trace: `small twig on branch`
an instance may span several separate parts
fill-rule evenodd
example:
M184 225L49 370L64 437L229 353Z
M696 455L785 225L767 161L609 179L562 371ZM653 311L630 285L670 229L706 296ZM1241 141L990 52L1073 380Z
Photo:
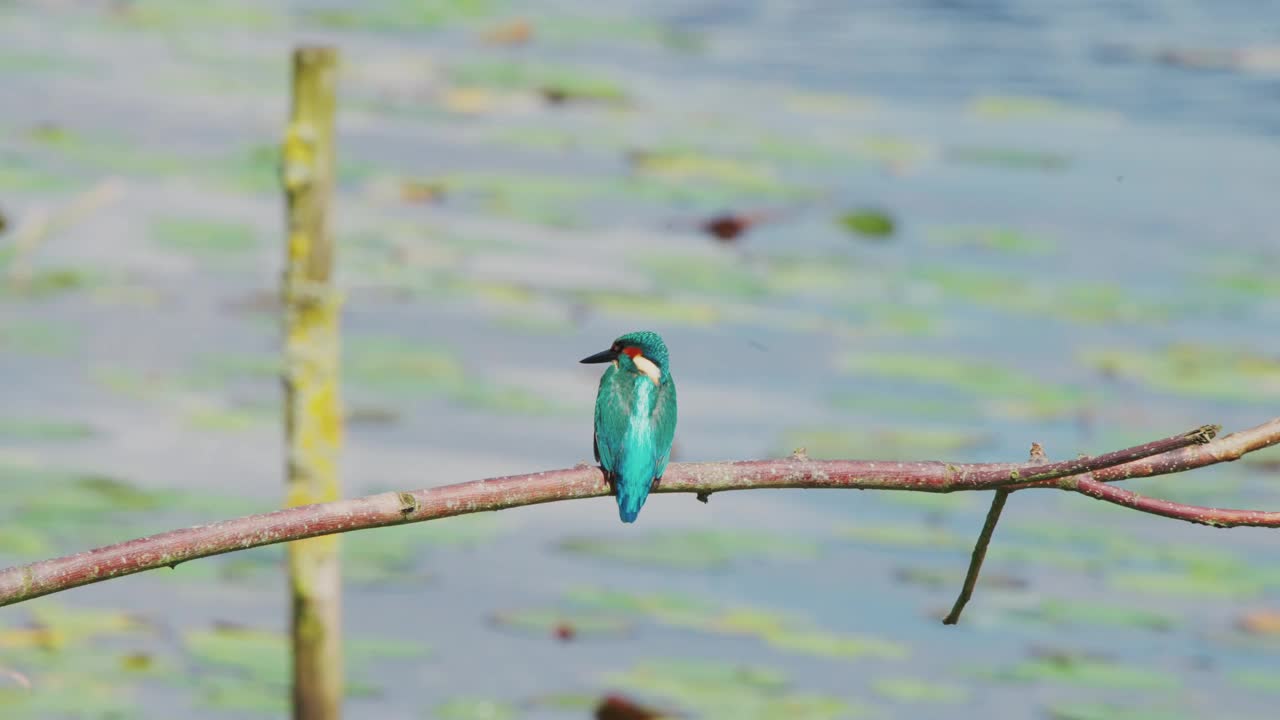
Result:
M960 592L951 610L942 622L947 625L954 625L958 623L961 614L972 595L993 534L1008 497L1014 491L1003 489L996 490L982 529L972 552L970 563Z
M972 552L969 566L964 579L961 591L947 616L942 620L943 624L956 625L964 608L972 597L993 534L1008 497L1014 490L1005 488L996 490L982 529ZM1031 443L1030 464L1042 464L1048 461L1040 443Z
M476 481L412 491L403 491L291 508L162 533L67 556L0 570L0 607L91 583L224 553L323 535L550 502L608 495L609 487L598 467L581 467ZM1280 417L1254 428L1203 444L1209 436L1208 428L1101 456L1032 467L1016 464L948 464L939 462L821 461L794 458L720 463L680 463L669 466L656 492L710 493L761 488L828 488L952 492L962 490L1021 489L1030 480L1034 487L1053 487L1077 491L1143 511L1204 523L1221 518L1228 524L1280 527L1280 514L1166 506L1144 498L1139 502L1095 490L1092 484L1071 476L1090 472L1100 481L1178 472L1239 458L1243 453L1280 443Z

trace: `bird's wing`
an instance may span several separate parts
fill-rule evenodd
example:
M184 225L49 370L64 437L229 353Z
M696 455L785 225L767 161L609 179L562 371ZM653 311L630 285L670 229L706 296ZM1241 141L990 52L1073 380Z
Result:
M677 400L674 380L669 374L665 381L659 386L657 399L651 416L655 430L655 463L655 477L659 478L664 474L670 455L677 419Z
M609 473L615 473L620 469L624 448L623 442L628 426L628 421L635 394L634 383L625 381L618 369L611 367L602 375L595 410L595 447L597 460Z

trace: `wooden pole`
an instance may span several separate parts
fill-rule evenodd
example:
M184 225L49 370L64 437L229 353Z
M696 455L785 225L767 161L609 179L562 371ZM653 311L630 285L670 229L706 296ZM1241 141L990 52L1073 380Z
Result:
M285 420L287 463L287 505L296 506L337 500L340 496L337 462L342 438L342 418L339 385L339 323L341 300L332 282L334 249L329 227L329 210L334 184L334 127L337 50L325 47L301 47L293 53L292 109L283 149L282 179L287 203L287 256L283 275ZM288 545L293 669L292 694L293 719L300 720L336 720L341 717L343 690L340 563L337 535L296 541Z

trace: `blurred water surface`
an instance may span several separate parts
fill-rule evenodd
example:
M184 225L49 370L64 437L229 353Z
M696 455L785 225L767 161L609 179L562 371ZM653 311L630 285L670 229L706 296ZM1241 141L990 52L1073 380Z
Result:
M1111 449L1217 421L1234 430L1272 418L1280 404L1278 228L1280 172L1280 14L1256 3L1126 2L625 2L603 9L570 2L168 3L0 2L0 269L2 558L15 564L184 524L275 508L282 494L274 296L283 248L274 155L287 111L288 52L299 42L335 42L344 52L337 236L345 304L346 491L360 494L565 466L588 459L597 369L575 363L628 329L655 328L668 340L681 398L677 460L770 457L804 445L812 456L1011 461L1039 440L1054 459ZM958 628L936 622L957 589L987 498L795 491L651 498L636 526L621 527L607 498L351 535L346 540L351 717L580 717L608 689L700 717L1258 718L1275 702L1280 587L1271 532L1187 527L1054 492L1013 496L976 597ZM6 717L279 717L285 702L282 556L277 547L188 564L5 609L0 662L34 684L0 691ZM1276 509L1275 452L1260 459L1132 484L1140 491L1189 502ZM765 218L731 242L715 242L698 224L729 212ZM850 231L853 212L892 218L888 237Z

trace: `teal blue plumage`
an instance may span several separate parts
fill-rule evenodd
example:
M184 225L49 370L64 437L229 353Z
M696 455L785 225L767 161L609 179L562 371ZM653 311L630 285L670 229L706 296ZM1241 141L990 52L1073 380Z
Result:
M583 359L584 363L611 363L601 378L596 402L594 444L596 458L608 475L615 492L621 520L627 523L634 522L654 483L662 477L668 464L677 418L677 403L675 385L670 370L667 346L655 332L641 331L626 334L616 339L610 349Z

